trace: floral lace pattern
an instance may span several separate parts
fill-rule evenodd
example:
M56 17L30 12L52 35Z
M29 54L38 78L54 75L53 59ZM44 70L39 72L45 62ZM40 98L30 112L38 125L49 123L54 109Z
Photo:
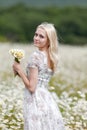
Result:
M46 57L44 53L38 50L39 51L34 52L31 56L29 60L29 63L26 70L27 74L28 75L29 75L29 71L30 67L35 68L37 67L38 69L38 82L37 87L35 92L31 94L27 88L25 88L24 93L24 130L65 130L63 120L60 112L58 107L51 94L48 90L48 83L50 79L53 74L52 70L47 67L47 61Z

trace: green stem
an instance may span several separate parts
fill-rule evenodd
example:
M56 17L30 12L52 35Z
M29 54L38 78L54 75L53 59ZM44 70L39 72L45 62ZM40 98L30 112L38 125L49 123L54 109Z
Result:
M18 58L15 57L15 61L19 63L20 63L18 59Z
M19 62L18 58L15 57L15 61L18 63L20 63L20 60ZM16 73L15 71L15 78L16 76L17 75L18 75L17 71Z

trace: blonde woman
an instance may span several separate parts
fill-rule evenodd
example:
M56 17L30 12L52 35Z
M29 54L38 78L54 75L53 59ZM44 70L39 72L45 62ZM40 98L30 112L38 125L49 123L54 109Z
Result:
M50 79L54 73L56 69L58 61L58 41L56 32L55 28L53 24L47 23L46 22L41 24L36 28L36 29L34 37L34 46L36 46L38 48L30 57L28 65L26 70L27 74L24 73L22 69L20 64L16 62L14 62L13 67L14 73L17 72L20 77L25 85L24 100L24 130L65 130L63 120L61 114L57 105L48 89L48 84Z

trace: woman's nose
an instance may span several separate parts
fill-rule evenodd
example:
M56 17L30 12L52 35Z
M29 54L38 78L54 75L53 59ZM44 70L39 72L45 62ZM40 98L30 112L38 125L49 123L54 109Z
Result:
M39 40L39 36L35 36L35 40Z

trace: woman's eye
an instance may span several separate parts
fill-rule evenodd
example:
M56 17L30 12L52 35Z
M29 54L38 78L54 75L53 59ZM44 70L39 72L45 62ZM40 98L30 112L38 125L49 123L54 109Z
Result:
M36 38L38 36L41 38L45 38L44 37L43 35L39 35L40 34L35 33Z
M40 35L40 38L44 38L44 36L42 35Z

